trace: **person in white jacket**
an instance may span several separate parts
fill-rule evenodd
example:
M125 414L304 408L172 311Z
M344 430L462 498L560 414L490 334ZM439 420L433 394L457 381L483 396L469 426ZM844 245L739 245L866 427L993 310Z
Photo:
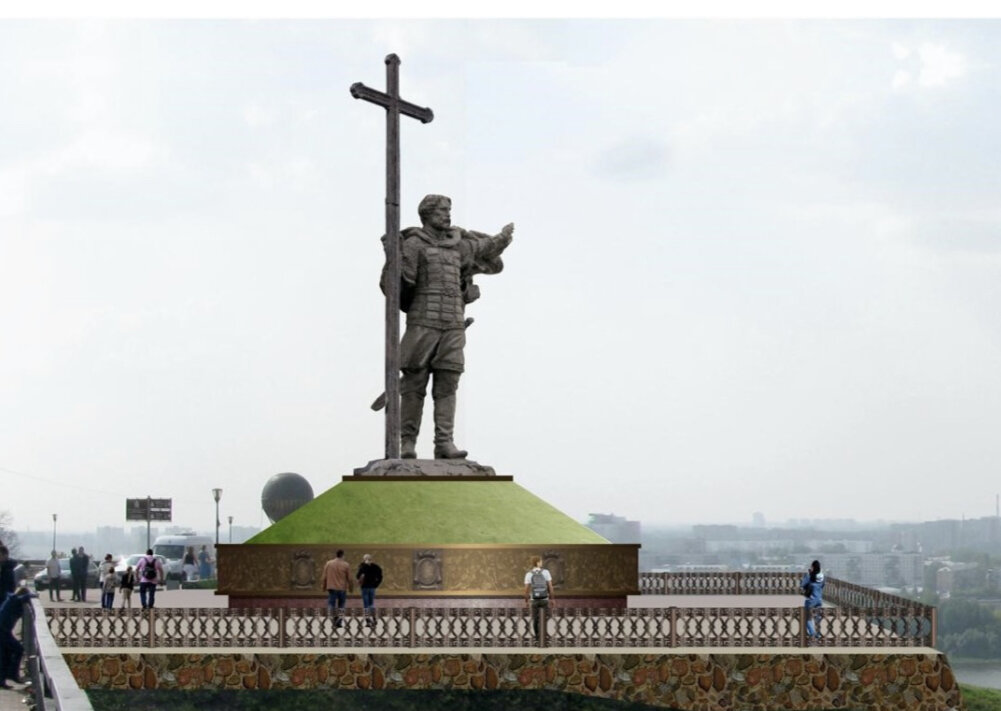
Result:
M50 558L46 563L46 569L49 581L49 591L50 601L61 601L60 589L61 577L61 570L57 552L53 550Z

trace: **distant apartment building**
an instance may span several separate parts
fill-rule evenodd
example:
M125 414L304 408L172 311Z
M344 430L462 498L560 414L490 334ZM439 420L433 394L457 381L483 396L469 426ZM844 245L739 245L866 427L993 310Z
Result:
M894 524L891 528L895 538L895 544L905 551L919 551L929 555L947 554L960 549L969 549L986 552L996 551L1001 544L1001 516L988 516L972 519L942 519L911 524Z
M612 543L641 543L641 525L639 521L628 520L623 517L612 514L590 513L588 521L585 525Z
M946 565L938 569L936 573L936 583L937 593L950 595L960 589L976 587L984 583L985 572L979 564L973 563L948 561Z
M850 582L868 586L911 587L923 584L924 558L918 553L889 552L891 553L865 553L861 554L845 553L818 554L817 557L821 562L824 571L827 575Z

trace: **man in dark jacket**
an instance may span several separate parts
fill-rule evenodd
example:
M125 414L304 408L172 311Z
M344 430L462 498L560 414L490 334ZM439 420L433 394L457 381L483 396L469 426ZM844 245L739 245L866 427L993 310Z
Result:
M14 592L16 584L15 577L15 568L19 565L17 561L10 558L9 549L0 543L0 605L6 597Z
M0 607L0 688L10 688L5 681L9 679L17 683L22 682L19 671L23 652L23 646L13 633L14 624L22 617L24 610L24 604L35 595L23 586L8 596Z
M373 562L371 555L365 554L356 574L356 578L360 586L363 606L363 610L367 625L374 626L376 588L382 583L382 571L380 566Z
M83 545L77 549L77 555L75 559L77 564L76 571L73 575L74 584L79 601L86 602L87 578L89 570L90 556L86 554ZM73 570L72 558L71 560L71 573Z

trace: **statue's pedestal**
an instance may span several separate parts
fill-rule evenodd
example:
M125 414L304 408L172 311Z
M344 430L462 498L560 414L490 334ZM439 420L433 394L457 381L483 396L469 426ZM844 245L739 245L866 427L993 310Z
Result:
M354 469L354 476L359 477L461 477L468 478L497 477L494 468L466 459L382 459L370 461L366 466ZM511 477L501 477L505 480L511 480Z
M327 604L322 578L323 565L341 548L354 572L365 553L383 568L384 580L377 593L377 607L507 607L523 605L525 573L533 556L541 556L553 577L557 605L579 607L625 607L627 595L638 594L638 544L613 544L516 484L512 477L495 475L492 468L464 460L399 460L376 460L243 544L218 546L219 594L228 595L230 607L315 607Z

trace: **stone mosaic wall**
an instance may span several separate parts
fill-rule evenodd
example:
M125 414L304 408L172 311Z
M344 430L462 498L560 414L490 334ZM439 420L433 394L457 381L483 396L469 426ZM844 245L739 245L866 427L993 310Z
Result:
M730 709L754 711L825 709L864 709L872 711L944 711L961 708L960 692L944 654L908 652L888 654L842 653L582 654L554 651L550 653L320 654L244 654L224 652L197 654L93 653L64 655L82 689L470 689L545 689L626 700L670 708L695 711Z

